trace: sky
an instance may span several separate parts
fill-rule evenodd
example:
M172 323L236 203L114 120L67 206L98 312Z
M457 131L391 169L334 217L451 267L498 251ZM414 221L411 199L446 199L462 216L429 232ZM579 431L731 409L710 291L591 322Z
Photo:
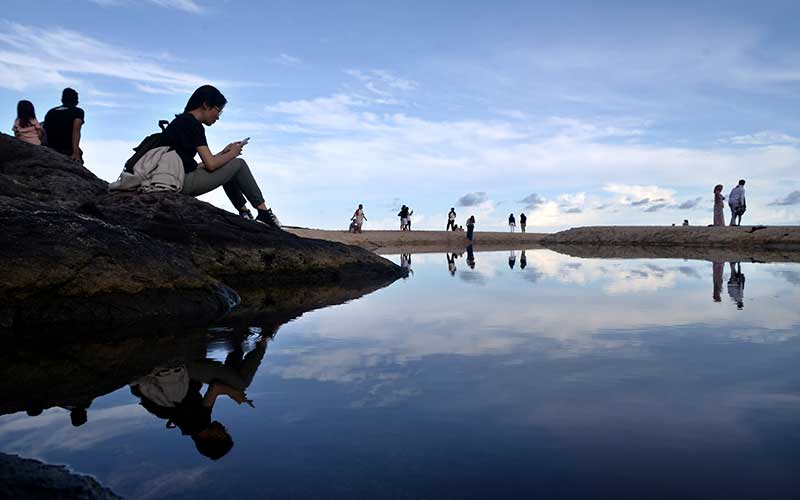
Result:
M60 102L61 88L77 88L86 117L81 143L87 168L105 180L114 181L140 139L157 130L157 122L181 112L193 90L206 82L217 86L229 100L220 121L205 130L213 153L231 142L251 137L243 156L253 171L268 202L284 224L344 230L358 203L365 205L366 229L397 228L400 204L412 207L414 229L444 229L449 208L455 206L459 223L475 214L478 230L504 230L509 213L528 215L529 231L551 231L586 225L667 225L688 219L693 226L712 223L713 185L723 184L726 195L741 177L747 180L745 224L799 224L800 218L800 33L796 27L800 3L789 1L737 2L527 2L361 1L53 0L4 0L0 20L0 128L10 134L18 99L32 100L39 118ZM227 210L233 209L221 188L201 198Z

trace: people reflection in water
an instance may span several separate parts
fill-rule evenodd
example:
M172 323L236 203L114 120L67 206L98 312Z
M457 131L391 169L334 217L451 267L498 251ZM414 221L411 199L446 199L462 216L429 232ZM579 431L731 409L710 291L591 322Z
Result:
M514 268L516 261L516 255L514 250L510 250L510 253L508 259L508 264L510 268L511 269L515 269Z
M712 297L714 302L721 302L721 293L722 287L724 266L724 262L712 262L713 288L713 292Z
M470 244L466 249L467 253L466 261L468 266L472 269L476 268L475 267L475 261L472 244L471 246Z
M447 253L446 256L448 264L448 271L450 272L451 276L455 276L456 272L456 267L455 263L456 255L454 252L453 254Z
M407 276L413 275L413 271L411 268L411 253L402 253L400 257L400 267L407 271Z
M745 277L741 270L741 266L740 262L730 262L730 268L731 274L727 283L728 293L731 298L737 305L737 309L742 310L743 308L743 297L745 282Z
M226 455L234 445L231 435L223 424L211 418L217 398L224 395L239 404L246 403L253 407L253 402L247 398L245 391L249 387L266 351L268 339L274 337L275 331L269 335L262 334L255 343L255 347L245 355L240 338L223 363L209 358L189 361L182 365L158 368L130 385L131 394L140 398L140 403L148 412L167 421L166 427L171 429L177 427L183 434L191 437L198 452L214 461ZM204 384L208 384L205 393L200 393Z
M520 257L520 269L524 270L526 268L527 264L526 251L522 249Z

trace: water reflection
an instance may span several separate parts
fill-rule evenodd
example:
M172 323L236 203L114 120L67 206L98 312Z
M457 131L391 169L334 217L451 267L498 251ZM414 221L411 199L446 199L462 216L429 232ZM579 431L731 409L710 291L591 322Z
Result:
M81 472L91 473L123 495L135 497L414 498L682 498L794 496L800 441L800 377L795 369L800 358L800 289L789 280L800 266L697 261L665 260L575 259L544 250L514 251L520 266L509 266L510 251L477 253L466 248L468 266L458 265L459 254L445 254L448 274L443 273L442 254L414 254L414 278L353 301L294 318L302 311L296 304L320 304L293 294L292 315L243 317L210 331L182 333L168 341L149 339L53 349L17 348L0 352L0 449L68 464ZM72 428L65 408L77 409L88 406L88 424ZM242 296L271 305L277 292ZM750 280L747 308L741 308L745 272ZM712 298L724 306L708 307L708 277L712 278ZM22 412L33 407L49 408L33 419ZM391 257L410 264L410 254ZM723 286L734 302L722 298Z

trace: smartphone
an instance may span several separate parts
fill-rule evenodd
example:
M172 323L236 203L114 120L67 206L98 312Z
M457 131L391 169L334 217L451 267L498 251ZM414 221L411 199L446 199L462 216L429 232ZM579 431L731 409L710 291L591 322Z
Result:
M249 142L250 138L251 137L248 137L239 142L243 145L241 146L243 146L247 144Z

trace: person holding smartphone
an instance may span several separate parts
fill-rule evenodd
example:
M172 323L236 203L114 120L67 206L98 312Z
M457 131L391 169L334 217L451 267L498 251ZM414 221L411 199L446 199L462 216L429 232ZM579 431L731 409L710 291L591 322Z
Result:
M258 211L255 220L275 228L280 228L280 222L269 207L265 203L264 197L247 164L240 156L243 148L250 138L229 144L221 151L215 154L210 151L205 134L204 126L211 126L220 118L227 100L219 90L210 85L203 85L196 90L189 99L182 114L177 115L164 131L161 138L161 145L169 147L178 154L184 165L185 176L182 192L191 196L199 196L222 186L226 194L243 218L254 219L247 207L247 200ZM200 156L201 164L195 161L196 155Z

